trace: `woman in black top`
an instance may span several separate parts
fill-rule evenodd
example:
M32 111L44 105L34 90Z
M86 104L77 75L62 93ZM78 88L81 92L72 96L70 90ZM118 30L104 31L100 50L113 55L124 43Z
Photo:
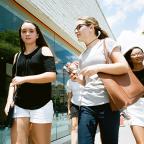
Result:
M21 52L19 56L15 56L14 62L13 69L13 78L9 88L9 93L5 110L6 114L8 113L10 105L12 105L13 102L12 98L14 90L14 86L17 86L17 95L15 100L14 119L14 123L11 130L11 143L14 144L18 143L21 144L28 144L29 138L33 143L42 144L46 144L50 143L51 131L51 126L53 115L53 104L51 98L51 84L56 78L56 74L55 63L53 55L51 51L48 47L38 26L30 21L25 21L21 26L19 32L20 42L21 48ZM16 63L15 61L17 61L17 65ZM16 72L16 77L15 75Z
M143 144L144 142L144 99L142 96L136 103L132 105L127 108L128 115L130 116L130 123L131 129L137 144ZM130 66L132 70L137 77L141 82L144 86L144 55L143 50L139 47L133 47L124 54L126 55L124 55Z

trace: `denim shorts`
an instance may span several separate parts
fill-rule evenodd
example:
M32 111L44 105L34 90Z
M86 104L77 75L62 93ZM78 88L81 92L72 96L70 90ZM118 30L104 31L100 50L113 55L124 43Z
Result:
M18 106L15 106L14 113L14 118L24 117L28 117L30 118L30 122L35 123L52 123L54 112L53 108L53 104L52 100L47 103L47 104L40 108L35 110L24 109Z
M79 113L79 106L75 105L76 104L71 103L70 112L71 110L70 114L70 118L77 117L78 117Z

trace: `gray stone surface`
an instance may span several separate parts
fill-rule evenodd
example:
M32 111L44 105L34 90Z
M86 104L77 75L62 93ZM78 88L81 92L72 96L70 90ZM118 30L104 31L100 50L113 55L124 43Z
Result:
M119 140L119 144L135 144L135 141L130 128L127 122L126 121L125 126L121 127L120 126ZM0 144L10 144L9 134L9 130L7 129L3 130L5 131L0 131ZM57 140L58 141L53 141L52 144L70 144L70 135L69 135L67 136L66 136L62 138ZM100 134L101 133L97 132L95 140L95 144L101 144L100 138Z
M125 126L121 127L120 126L119 137L119 144L135 144L135 141L131 131L130 127L127 122L125 122ZM99 133L97 133L95 140L95 144L101 144L100 137Z

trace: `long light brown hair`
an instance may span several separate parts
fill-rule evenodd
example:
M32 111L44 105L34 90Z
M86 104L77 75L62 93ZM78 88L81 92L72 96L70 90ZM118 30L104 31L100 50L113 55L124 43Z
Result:
M108 37L108 36L107 32L103 30L100 26L98 22L94 17L84 16L85 17L81 17L77 19L80 20L84 21L85 25L90 26L90 25L94 25L95 31L96 36L98 36L98 39L103 39L107 37Z

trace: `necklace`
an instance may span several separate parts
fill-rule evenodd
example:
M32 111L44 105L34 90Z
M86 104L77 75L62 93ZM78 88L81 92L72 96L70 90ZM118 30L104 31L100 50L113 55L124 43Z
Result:
M98 39L96 37L95 39L91 41L91 42L86 45L87 46L88 46L96 40Z

